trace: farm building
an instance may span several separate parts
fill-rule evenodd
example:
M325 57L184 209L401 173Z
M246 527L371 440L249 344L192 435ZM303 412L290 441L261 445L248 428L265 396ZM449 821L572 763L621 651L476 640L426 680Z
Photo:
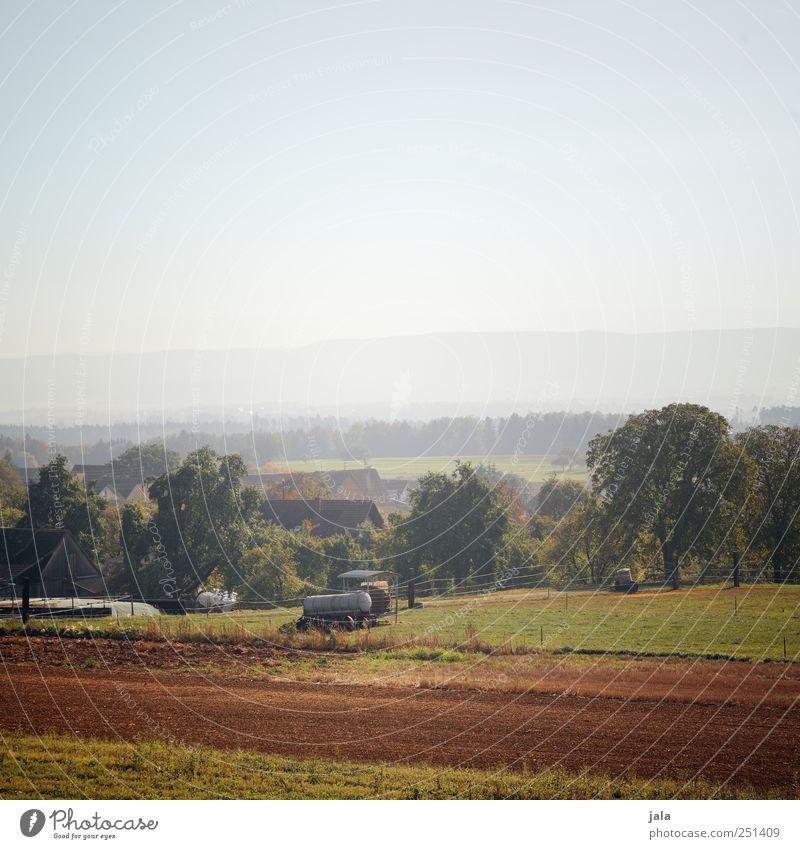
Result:
M300 530L306 522L310 523L311 535L319 537L326 537L346 533L354 533L365 524L378 528L384 525L383 517L374 502L369 500L327 499L269 499L264 504L263 515L269 521L280 525L289 530Z
M101 481L105 481L105 479L108 474L108 467L104 464L77 464L72 467L72 473L86 485L93 481L96 484Z
M370 500L380 507L387 499L383 481L375 468L359 468L351 470L314 471L309 473L297 472L263 472L247 475L243 480L244 484L264 489L275 484L284 485L287 493L292 494L297 491L297 483L304 477L314 478L329 491L332 499L360 500Z
M72 470L74 475L83 482L86 487L92 483L99 494L113 504L119 504L135 502L146 502L148 498L148 490L139 473L115 473L110 464L87 464L85 465L75 465Z
M410 511L410 494L412 489L417 486L417 480L395 479L386 479L384 483L386 492L386 504L383 512L388 514L395 513L406 513Z
M386 497L384 483L376 469L369 467L363 468L326 471L320 474L321 480L328 488L334 498L352 500L370 500L379 505L385 501Z
M7 528L0 528L0 592L6 595L20 594L23 579L30 580L30 592L32 597L61 597L102 595L105 591L103 575L66 529L53 529Z
M411 490L417 485L417 481L406 479L386 479L384 482L387 497L391 500L403 503L408 503Z

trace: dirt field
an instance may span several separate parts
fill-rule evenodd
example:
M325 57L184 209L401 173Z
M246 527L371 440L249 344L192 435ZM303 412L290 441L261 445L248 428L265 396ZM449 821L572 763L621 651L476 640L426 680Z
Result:
M304 664L303 656L259 648L199 645L178 647L157 643L5 637L0 643L0 729L28 731L60 730L81 736L126 740L148 737L227 748L249 748L272 754L387 763L423 762L452 766L503 767L516 770L558 767L577 773L588 770L614 777L625 775L690 779L700 776L718 785L745 786L797 795L800 766L800 671L797 664L773 664L664 662L659 659L567 662L554 656L513 659L507 686L498 675L484 675L488 684L462 670L448 675L432 665L419 664L419 677L446 674L432 686L384 670L383 665L372 675L358 664L314 671L315 680L290 680L292 663Z

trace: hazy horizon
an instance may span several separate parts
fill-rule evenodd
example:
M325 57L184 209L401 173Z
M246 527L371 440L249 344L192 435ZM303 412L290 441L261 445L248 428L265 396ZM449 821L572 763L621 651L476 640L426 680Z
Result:
M295 345L279 345L255 347L246 345L234 345L219 347L209 343L202 347L170 348L155 348L87 352L78 347L72 350L64 348L54 355L51 351L39 351L18 355L0 356L0 361L20 360L58 356L78 356L97 357L138 356L148 354L169 354L192 353L202 350L213 351L219 353L256 351L289 351L312 347L324 343L381 341L465 334L480 336L498 335L505 332L498 330L468 331L455 329L391 334L383 337L370 334L312 339ZM572 330L514 331L510 335L519 336L541 332L549 336L569 336L593 334L607 336L641 337L683 334L699 335L717 333L747 334L755 332L800 331L800 322L796 325L783 325L718 328L705 327L680 330L616 331L588 328L580 328Z
M768 406L800 406L800 328L750 329L639 334L590 332L453 333L325 341L296 348L194 349L137 353L36 355L8 361L0 372L0 419L9 422L85 424L101 422L182 420L243 421L254 418L333 416L342 420L377 418L389 419L526 414L532 411L588 411L629 413L678 401L700 402L732 418Z
M153 351L297 348L326 341L464 332L655 332L800 326L797 188L799 182L797 65L789 47L800 33L798 10L772 3L636 4L574 0L551 10L514 2L353 2L315 8L311 2L124 4L112 8L93 0L47 11L14 0L5 4L0 29L0 100L7 118L0 139L6 170L0 182L0 357Z

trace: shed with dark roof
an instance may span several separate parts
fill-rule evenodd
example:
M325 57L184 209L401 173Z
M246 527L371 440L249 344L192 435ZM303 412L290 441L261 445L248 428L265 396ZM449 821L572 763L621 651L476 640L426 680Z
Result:
M103 577L100 570L85 553L66 529L40 529L0 527L0 591L7 595L19 594L24 580L30 580L30 592L32 597L78 597L102 595L106 592Z
M308 521L311 534L318 537L327 537L345 533L355 533L366 524L379 528L384 526L383 517L374 502L370 500L333 499L269 499L264 503L263 514L266 519L289 530L300 530Z

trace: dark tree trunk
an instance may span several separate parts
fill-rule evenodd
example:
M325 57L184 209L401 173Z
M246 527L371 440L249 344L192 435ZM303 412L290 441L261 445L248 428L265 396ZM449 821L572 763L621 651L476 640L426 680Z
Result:
M665 583L670 584L674 590L680 587L679 573L676 553L673 547L665 544L662 547Z
M786 531L788 523L783 516L778 516L776 513L773 523L773 537L776 541L770 558L773 572L773 581L779 584L782 580L782 573L781 564L783 559L782 555L784 546Z

